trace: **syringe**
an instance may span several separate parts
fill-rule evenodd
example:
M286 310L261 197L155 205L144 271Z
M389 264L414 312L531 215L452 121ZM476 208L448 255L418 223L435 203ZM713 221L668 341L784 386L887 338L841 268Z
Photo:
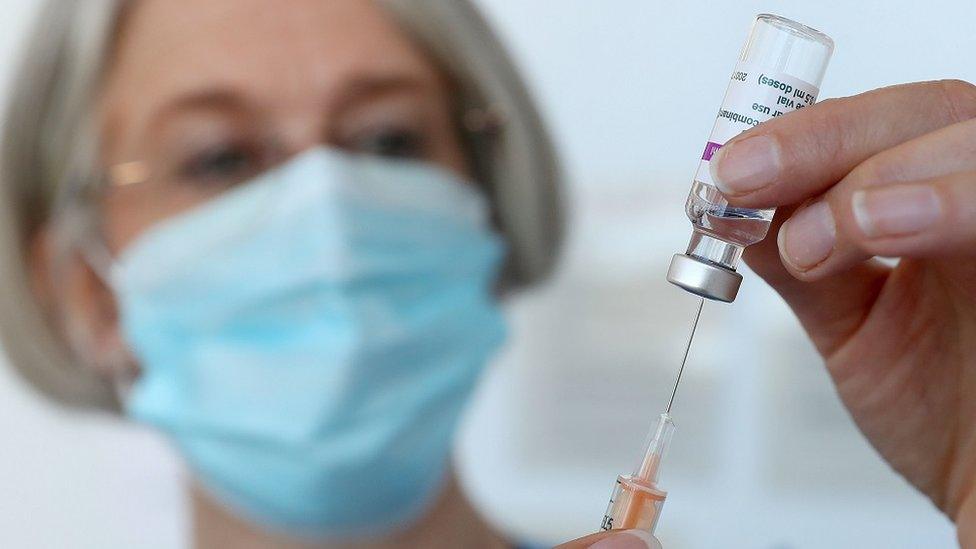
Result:
M667 493L659 487L658 483L661 464L669 446L675 429L670 413L687 360L704 304L704 299L701 299L678 373L676 377L666 411L659 416L658 423L649 433L646 449L640 462L632 474L618 476L601 526L601 530L622 529L638 529L654 533Z

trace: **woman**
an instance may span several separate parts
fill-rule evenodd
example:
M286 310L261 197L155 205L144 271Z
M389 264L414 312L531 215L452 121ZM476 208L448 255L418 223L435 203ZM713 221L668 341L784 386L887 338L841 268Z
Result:
M492 295L542 278L552 264L559 236L553 155L519 80L480 18L461 0L293 0L286 10L267 0L104 0L49 4L10 111L3 153L3 337L15 364L35 385L65 403L118 409L169 434L194 474L195 541L200 547L379 546L487 547L508 545L476 515L451 480L447 459L453 425L477 374L504 334ZM973 546L973 414L974 266L972 155L948 153L972 150L976 92L961 83L929 83L893 88L816 106L777 120L734 140L712 163L729 198L751 206L792 205L822 195L790 218L780 232L781 252L772 240L752 251L751 264L789 300L824 356L854 417L886 458L958 523L963 546ZM637 534L593 535L565 547L647 547L657 543ZM877 253L916 257L891 270L862 260ZM881 209L907 192L914 200Z
M193 508L196 542L200 547L373 546L491 547L508 545L477 516L451 478L448 462L454 425L482 367L502 341L504 330L493 296L544 278L553 263L560 235L556 164L546 136L514 68L472 6L456 0L295 0L285 9L268 0L168 0L56 2L45 9L9 113L4 155L5 342L15 364L30 381L62 403L116 409L168 433L194 473Z

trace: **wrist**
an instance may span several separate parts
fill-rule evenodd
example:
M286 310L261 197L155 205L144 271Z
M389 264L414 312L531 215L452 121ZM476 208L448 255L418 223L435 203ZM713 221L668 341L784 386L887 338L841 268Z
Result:
M955 518L958 541L961 549L976 549L976 491L972 491L969 495L963 502Z

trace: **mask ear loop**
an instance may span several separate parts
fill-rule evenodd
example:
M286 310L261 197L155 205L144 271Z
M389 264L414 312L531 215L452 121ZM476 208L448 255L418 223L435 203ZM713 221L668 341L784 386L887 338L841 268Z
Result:
M107 186L104 178L95 178L96 184L91 180L75 179L66 184L52 216L52 227L54 242L52 273L63 272L63 262L74 254L90 269L110 293L115 294L114 274L116 262L97 224L97 194ZM121 348L110 354L104 364L92 363L93 352L84 350L91 348L91 334L71 320L61 323L75 356L82 355L84 366L98 372L103 372L110 378L120 402L125 402L139 371L136 362L127 349Z

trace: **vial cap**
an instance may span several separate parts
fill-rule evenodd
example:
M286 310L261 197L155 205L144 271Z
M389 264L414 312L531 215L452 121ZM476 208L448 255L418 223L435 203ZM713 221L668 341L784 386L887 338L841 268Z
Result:
M677 254L673 257L667 276L668 281L691 293L707 299L730 303L735 300L743 278L739 273L693 257L685 254Z

